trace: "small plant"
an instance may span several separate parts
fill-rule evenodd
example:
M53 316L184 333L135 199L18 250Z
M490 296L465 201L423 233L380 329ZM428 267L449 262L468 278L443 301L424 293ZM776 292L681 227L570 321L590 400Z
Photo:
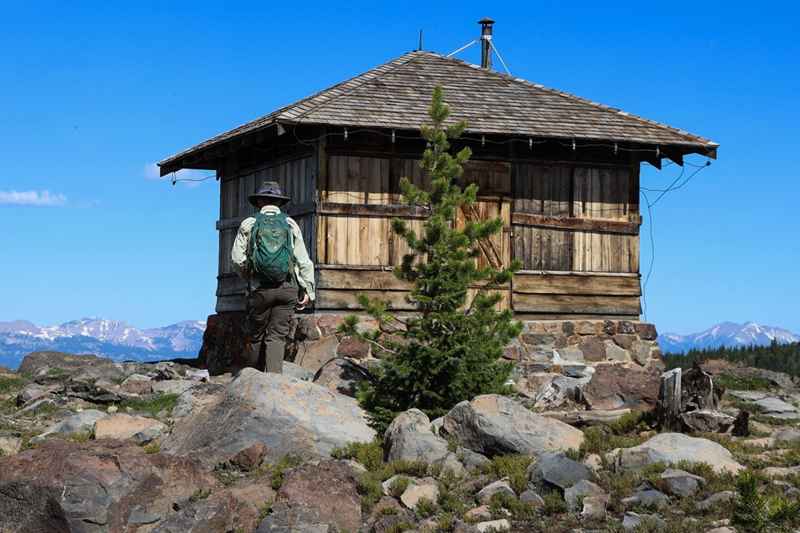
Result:
M357 483L357 491L361 498L362 512L369 513L374 506L380 499L383 495L383 491L380 478L375 473L371 472L365 472L359 476Z
M430 499L425 497L421 497L417 502L415 510L418 516L422 518L427 518L434 515L436 513L437 507L436 503Z
M399 476L394 478L390 485L389 489L390 495L394 497L399 499L408 487L411 481L408 477L403 476Z
M268 502L267 502L259 508L259 514L258 521L259 523L269 516L271 514L272 510L272 504Z
M190 503L195 503L202 500L206 499L211 493L211 489L196 489L189 499Z
M508 477L512 489L518 494L526 490L528 479L527 469L533 461L532 457L524 455L513 455L495 456L491 461L482 467L482 472L497 479Z
M566 503L560 494L556 491L548 491L542 496L544 503L542 510L545 515L554 515L564 513L567 511L567 507Z
M15 392L24 387L27 382L24 378L16 376L6 377L8 376L0 376L0 394L4 394L8 393Z
M143 451L147 454L155 454L160 452L161 451L160 446L161 445L157 442L154 441L147 444L143 447Z
M383 448L381 440L376 439L369 443L353 442L348 444L343 447L334 449L331 454L333 458L340 459L351 459L356 461L371 471L379 469L383 464Z
M70 433L67 438L69 440L78 443L83 443L87 442L92 439L93 435L91 431L82 431L78 432Z
M275 490L279 490L283 483L286 471L287 471L298 466L302 463L302 459L298 456L290 454L280 459L271 469L271 487Z
M170 393L156 395L146 398L125 400L119 405L120 409L129 409L135 412L139 412L144 413L152 417L156 417L163 411L170 413L177 403L178 395Z
M503 517L503 510L509 511L515 520L530 520L538 516L538 512L535 506L526 503L506 493L499 493L493 495L490 501L490 509L493 516L499 517Z

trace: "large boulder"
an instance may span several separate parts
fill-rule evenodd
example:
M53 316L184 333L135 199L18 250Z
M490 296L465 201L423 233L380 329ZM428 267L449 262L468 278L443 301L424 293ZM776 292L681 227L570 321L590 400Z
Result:
M736 473L745 468L735 460L730 452L718 443L706 439L690 437L679 433L662 433L656 435L640 445L630 448L614 450L611 454L615 459L618 466L624 469L634 469L655 463L676 464L682 461L693 463L706 463L719 473L727 472Z
M431 421L423 412L417 409L411 409L397 416L387 428L384 438L388 461L402 460L421 461L432 463L444 459L448 452L448 444L446 440L434 434L431 429Z
M376 435L367 424L365 415L354 399L333 392L324 387L280 374L265 373L246 367L226 388L218 401L185 416L177 421L171 433L162 441L162 449L169 453L199 457L203 462L213 465L228 459L243 449L259 442L267 445L267 459L276 460L288 454L310 457L328 457L333 449L351 442L370 442Z
M103 532L135 530L138 526L157 523L171 513L178 502L186 501L199 491L210 493L219 483L194 460L158 454L147 454L139 447L119 441L91 441L82 444L56 439L45 443L38 447L0 460L0 531L62 531Z
M605 364L596 366L590 381L582 390L583 399L589 408L596 410L609 410L627 408L638 410L650 410L655 408L658 398L660 375L659 365L654 365L644 368L634 365Z
M514 453L537 455L547 452L562 451L579 448L584 437L582 432L560 421L533 413L517 402L506 397L498 395L481 395L469 402L465 401L458 404L444 417L443 430L465 447L477 452L489 455L496 455Z
M346 462L328 460L317 463L309 463L288 472L282 485L278 492L273 512L258 526L258 531L296 531L284 527L291 526L293 522L321 527L335 526L338 531L357 531L361 525L361 501L357 489L357 479L353 470Z

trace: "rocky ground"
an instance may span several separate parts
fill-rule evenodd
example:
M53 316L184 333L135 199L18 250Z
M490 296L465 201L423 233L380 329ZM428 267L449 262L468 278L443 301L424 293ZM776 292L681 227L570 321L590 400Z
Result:
M43 352L28 355L17 372L0 371L0 531L45 532L231 532L570 531L794 531L800 524L800 392L790 376L717 362L706 367L726 390L719 410L686 419L688 433L657 432L653 415L652 369L647 369L647 387L636 380L643 368L607 364L588 372L578 364L517 370L514 394L481 396L455 406L446 416L432 421L415 409L399 415L384 435L375 435L352 395L365 361L343 359L311 369L288 363L284 375L266 375L251 369L212 377L206 371L175 363L118 363L95 357ZM748 436L732 436L733 421L742 409L751 412Z

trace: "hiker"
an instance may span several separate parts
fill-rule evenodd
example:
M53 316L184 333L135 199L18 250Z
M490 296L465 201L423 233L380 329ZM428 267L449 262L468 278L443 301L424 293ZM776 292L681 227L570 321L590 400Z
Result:
M256 192L248 197L250 203L260 210L257 214L242 221L233 245L231 256L234 268L247 283L245 337L242 366L250 366L266 372L281 373L286 340L290 329L290 321L295 310L303 310L314 298L314 268L307 252L299 226L279 208L291 199L283 193L279 184L274 181L266 181Z

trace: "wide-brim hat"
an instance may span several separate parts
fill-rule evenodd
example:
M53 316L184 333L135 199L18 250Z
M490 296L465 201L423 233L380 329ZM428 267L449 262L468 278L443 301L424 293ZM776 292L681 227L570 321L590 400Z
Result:
M278 200L284 203L288 202L291 198L283 193L279 183L274 181L265 181L256 192L248 196L249 202L254 205L257 199L262 198Z

